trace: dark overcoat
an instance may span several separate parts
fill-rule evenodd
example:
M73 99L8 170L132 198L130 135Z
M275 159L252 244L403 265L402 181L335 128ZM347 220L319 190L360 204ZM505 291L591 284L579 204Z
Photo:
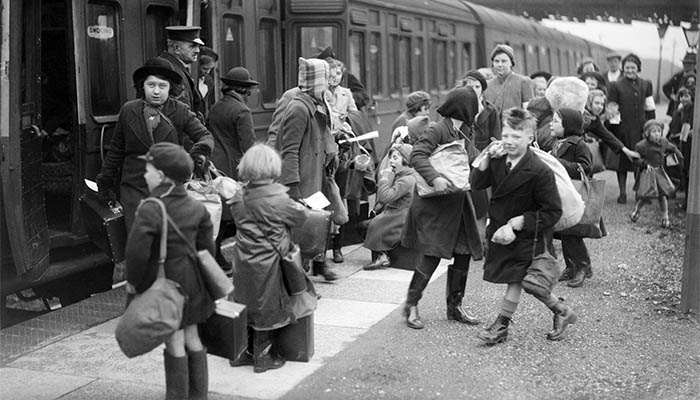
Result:
M252 117L251 113L240 94L230 91L224 95L210 110L207 122L207 126L212 133L215 144L210 160L216 167L229 177L237 180L237 167L243 155L255 142L255 136Z
M523 157L510 172L506 174L506 157L491 159L489 167L484 171L472 169L471 178L472 188L485 189L491 187L492 191L489 207L489 224L486 228L486 236L488 247L484 267L484 280L495 283L517 283L521 282L534 256L543 253L546 249L553 255L552 238L552 228L562 214L561 202L553 173L529 148ZM501 245L490 241L495 231L507 223L511 218L524 215L524 226L522 230L515 231L516 237L515 241L508 245Z
M491 143L491 138L499 140L501 139L501 117L495 106L491 103L483 99L482 103L484 108L482 110L476 117L474 125L474 146L480 151L482 150Z
M645 79L639 78L632 80L622 77L618 81L611 83L609 90L608 101L619 104L620 119L620 123L615 132L615 134L627 148L632 148L642 137L644 123L649 119L655 118L655 112L645 112L645 99L653 95L651 82ZM626 157L619 157L618 171L634 171L634 164Z
M324 168L327 154L326 149L327 141L331 140L328 116L318 108L310 94L300 91L288 104L277 135L276 146L280 152L283 160L280 182L285 185L298 184L301 197L305 198L321 190L324 176Z
M555 146L556 150L553 155L558 158L558 161L563 165L571 179L577 180L581 179L580 173L578 169L579 164L587 176L591 176L592 160L592 156L590 150L583 140L581 136L577 135L571 135L562 140L558 146Z
M448 259L452 258L456 248L467 249L474 260L482 259L483 251L473 203L470 192L423 198L415 193L406 220L402 241L403 246L418 249L425 255ZM417 172L429 183L441 175L430 164L429 157L439 145L449 143L464 138L453 128L451 118L446 118L441 122L429 127L414 145L411 157L411 164Z
M136 208L141 200L148 196L149 191L143 176L145 169L146 162L138 157L145 154L153 144L160 142L168 142L183 145L186 135L194 144L191 151L197 151L201 154L209 156L214 145L212 135L194 114L187 107L184 103L169 98L163 105L161 111L168 119L161 118L158 126L154 129L152 138L149 134L143 113L144 101L139 99L126 102L121 108L108 151L97 179L98 185L108 187L119 181L120 201L123 206L127 232L131 226Z
M375 251L388 251L394 249L400 244L407 214L411 204L416 180L414 169L406 169L396 174L392 173L381 177L377 186L377 201L385 205L381 213L371 220L364 243L365 248Z
M233 258L234 272L233 276L235 300L247 306L248 312L248 325L258 330L266 330L275 329L289 324L292 318L290 298L284 286L279 254L273 245L281 252L286 252L291 246L290 227L304 222L309 215L305 207L289 198L286 187L277 183L258 186L250 184L235 196L231 206L231 212L237 225L236 242Z
M585 133L593 136L601 140L601 142L605 144L606 148L617 154L619 154L625 146L613 133L609 131L598 115L588 112L587 117L583 119L587 121L584 126Z
M182 79L182 83L176 87L172 94L173 98L179 100L188 105L191 111L198 115L204 115L203 100L196 83L193 79L190 71L187 70L182 62L175 56L166 51L160 54L160 57L170 62L173 67L174 71L180 75Z
M212 313L214 308L213 300L206 287L200 272L196 256L184 241L169 224L167 235L167 255L164 266L165 276L179 284L186 295L186 299L181 327L205 322ZM126 256L127 280L140 293L149 288L156 278L158 270L157 261L159 256L160 240L162 232L162 210L155 202L146 202L136 212L135 220L127 240ZM178 227L191 245L198 250L207 250L214 255L213 228L209 213L202 203L189 197L183 185L172 186L165 184L154 189L151 195L162 200L171 219Z

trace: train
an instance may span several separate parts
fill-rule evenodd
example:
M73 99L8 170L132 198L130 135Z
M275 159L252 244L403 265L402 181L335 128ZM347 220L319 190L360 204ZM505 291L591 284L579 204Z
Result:
M329 46L364 85L372 101L364 108L373 129L379 131L378 149L389 143L391 121L403 110L406 96L417 89L431 93L433 110L466 70L490 66L489 52L497 43L507 43L515 50L515 71L526 75L542 69L557 75L572 75L582 57L591 57L603 66L608 48L544 26L535 21L459 0L1 0L0 107L0 230L1 294L4 309L6 296L16 294L23 299L58 299L63 306L112 287L112 259L102 246L86 233L86 218L81 215L80 198L88 188L84 180L94 180L105 156L121 105L136 95L130 76L146 59L159 55L166 47L165 27L171 25L201 25L201 39L220 56L214 72L216 79L234 66L245 66L260 85L248 98L257 138L264 141L276 101L286 89L296 86L298 57L309 57ZM218 99L220 81L215 79Z

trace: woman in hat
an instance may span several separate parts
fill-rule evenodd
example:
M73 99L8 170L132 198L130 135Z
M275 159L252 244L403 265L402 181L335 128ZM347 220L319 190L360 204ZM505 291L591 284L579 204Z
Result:
M414 195L406 220L402 241L403 247L419 249L423 255L417 265L408 289L407 297L403 312L407 326L414 329L422 329L424 325L419 316L417 305L441 259L454 259L453 264L448 267L446 304L447 303L447 319L471 325L479 324L478 320L468 315L461 307L471 258L477 260L482 258L483 251L472 199L469 192L456 193L424 198ZM411 156L411 164L422 177L439 192L446 190L451 183L434 169L428 159L438 146L465 138L465 146L469 146L472 127L478 110L478 98L474 90L468 87L451 89L437 112L445 118L439 123L428 128L414 146Z
M492 67L495 77L487 82L488 86L484 91L484 98L496 106L499 114L510 107L525 108L527 104L534 96L532 84L530 78L511 71L515 64L513 48L505 44L497 44L491 52Z
M135 210L142 199L148 196L149 191L143 176L145 161L137 158L147 152L152 145L159 142L171 142L182 146L186 135L194 144L189 153L195 162L195 173L204 169L214 145L212 135L184 103L171 99L169 94L172 87L181 83L182 79L169 62L161 58L152 58L134 72L132 77L137 93L137 99L126 102L121 108L108 151L106 155L100 172L97 177L98 194L105 201L117 200L117 191L124 210L127 233L130 229L134 218Z
M620 119L619 125L614 125L612 130L627 148L631 148L642 139L643 126L646 121L655 118L655 106L653 98L653 90L651 82L640 77L641 67L641 60L637 55L630 53L622 59L623 77L609 86L608 100L613 110L616 106L619 111ZM626 157L619 157L618 160L613 160L608 167L616 170L619 190L618 203L623 204L627 202L626 187L628 171L635 171L635 165Z
M251 79L248 70L243 67L236 67L229 70L221 80L223 84L222 89L222 97L211 109L207 121L207 126L212 133L215 145L211 155L211 161L215 167L229 177L238 180L237 168L243 155L256 141L251 111L246 104L247 97L251 92L252 87L259 85L257 81ZM221 244L224 239L235 235L236 229L230 213L227 206L223 208L221 229L216 239L216 260L228 270L231 264L221 255Z
M410 157L412 150L412 146L408 144L394 144L389 152L389 167L379 172L380 178L377 187L377 203L383 204L382 212L372 219L368 227L367 235L364 242L364 246L372 251L372 261L362 268L366 270L373 270L389 266L390 264L387 252L399 246L407 213L410 206L416 180L414 175L415 171L410 165Z

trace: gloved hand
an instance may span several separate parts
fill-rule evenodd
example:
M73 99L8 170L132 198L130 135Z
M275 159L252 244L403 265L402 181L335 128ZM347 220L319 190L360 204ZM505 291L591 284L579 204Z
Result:
M111 189L100 189L97 193L97 197L106 204L108 204L111 202L116 202L117 200L117 196L115 192Z
M194 162L194 172L193 170L195 176L200 178L204 178L207 173L209 172L209 168L211 164L209 160L205 155L201 154L190 154Z
M117 201L117 196L114 190L114 180L101 174L96 177L96 183L98 187L97 197L107 205L110 201L115 202Z
M299 188L299 183L293 183L287 185L289 189L287 193L293 200L298 200L302 197L301 196Z
M348 143L347 141L350 137L348 134L341 131L335 136L335 140L338 145L339 151L339 153L344 153L349 152L352 148L352 143Z

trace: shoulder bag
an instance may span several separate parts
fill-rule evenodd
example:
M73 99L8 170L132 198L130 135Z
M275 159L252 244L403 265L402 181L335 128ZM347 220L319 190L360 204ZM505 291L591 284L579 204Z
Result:
M566 235L590 238L600 238L603 236L600 224L605 197L605 189L606 181L597 179L591 179L584 173L583 169L579 164L578 169L581 176L581 180L573 180L572 182L583 199L584 203L584 212L579 223L570 228L559 231L559 235Z
M151 287L144 292L135 296L120 319L115 331L116 340L124 354L130 358L147 353L166 341L180 328L185 300L185 296L179 284L165 277L164 266L167 249L167 229L168 221L166 207L160 199L148 198L141 203L154 202L160 206L162 213L162 223L158 264L158 275Z
M550 295L561 274L560 268L557 262L546 247L546 242L544 244L542 253L537 254L537 246L539 230L539 215L537 215L536 220L535 235L533 241L532 260L521 283L523 290L539 298L545 298Z

